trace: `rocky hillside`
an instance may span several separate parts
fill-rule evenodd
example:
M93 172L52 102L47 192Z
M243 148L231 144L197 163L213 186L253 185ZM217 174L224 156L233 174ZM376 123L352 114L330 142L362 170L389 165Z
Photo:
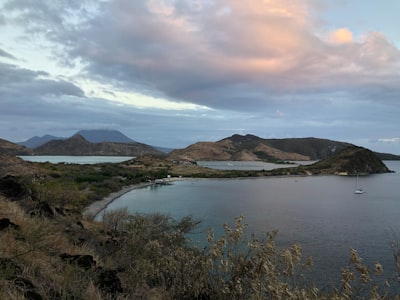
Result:
M32 153L32 151L24 146L18 145L3 139L0 139L0 154L19 155L31 155Z
M77 134L70 138L63 140L53 140L35 149L34 150L34 154L39 155L104 155L127 156L156 155L165 155L162 152L157 150L150 146L140 143L120 143L108 142L92 143L88 141L81 135Z
M385 173L391 172L375 153L365 148L354 146L349 146L333 155L312 165L306 167L305 169L312 174L325 174L348 175L363 175Z
M333 154L352 145L353 144L348 143L318 138L308 137L306 138L296 138L274 139L265 139L264 142L269 145L283 151L298 153L307 156L311 160L320 160L329 157Z
M285 160L319 160L330 156L336 152L351 145L351 144L323 139L311 138L275 139L265 139L252 135L247 135L243 136L237 134L221 140L217 142L201 142L191 145L184 149L175 150L170 153L169 158L175 160L187 160L191 161L206 160L245 160L249 161L260 160L268 161Z
M388 168L376 154L370 150L360 147L354 146L350 146L341 150L329 157L314 164L303 167L299 167L300 170L306 170L308 174L322 174L345 175L363 175L385 173L391 172Z

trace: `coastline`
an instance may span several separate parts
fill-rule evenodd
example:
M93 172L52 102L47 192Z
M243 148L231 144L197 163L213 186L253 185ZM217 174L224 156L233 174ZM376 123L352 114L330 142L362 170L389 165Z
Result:
M146 182L144 183L140 183L127 186L118 191L111 193L107 196L105 197L101 200L93 202L93 203L86 207L82 214L85 216L89 215L94 217L94 218L98 216L104 209L106 209L109 204L123 195L133 190L140 188L142 188L156 184L153 182Z
M150 186L157 184L156 182L144 182L142 183L135 184L124 187L120 190L112 193L105 197L101 200L96 201L92 203L86 207L82 214L84 216L93 216L93 218L97 217L102 211L106 209L108 205L123 195L133 190ZM175 177L171 178L167 178L161 179L168 183L178 180L182 180L185 178L178 178Z
M93 216L93 218L97 217L100 213L108 207L108 205L123 195L133 190L146 187L158 184L155 182L144 182L142 183L135 184L124 187L120 190L112 193L105 197L101 200L96 201L92 203L86 207L82 214L84 216ZM204 177L195 177L193 178L181 177L163 178L162 180L169 184L174 181L191 179L198 180L206 179L217 180L230 180L257 179L262 177L265 178L282 178L297 177L320 176L330 176L332 175L319 174L317 175L279 175L255 177L233 177L235 178L227 177L228 178L220 177L212 178Z

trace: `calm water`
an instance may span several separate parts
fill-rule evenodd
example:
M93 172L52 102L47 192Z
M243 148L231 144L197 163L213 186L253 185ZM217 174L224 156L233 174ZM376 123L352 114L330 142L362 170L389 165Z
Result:
M350 248L357 249L367 264L372 267L375 261L380 261L383 265L387 276L392 275L394 271L394 263L390 243L395 233L400 239L400 195L398 187L400 182L400 161L386 161L387 166L397 173L374 175L359 178L358 183L367 193L360 195L353 194L356 179L352 177L328 176L215 180L209 179L175 181L173 185L157 186L134 190L124 195L109 205L108 210L126 207L132 212L146 213L159 212L166 213L176 218L191 215L203 221L203 228L211 226L219 229L223 223L231 223L236 216L243 215L250 232L261 233L277 229L279 233L276 241L278 246L287 246L294 242L302 244L304 256L313 256L315 264L313 273L321 284L338 279L340 268L348 264ZM204 241L204 234L200 233L191 238Z
M128 160L134 157L118 156L53 156L36 155L32 156L18 156L26 161L39 162L62 163L86 164L107 163L117 163Z
M300 165L306 165L314 163L316 161L293 161L289 163L283 164L278 164L266 162L256 161L197 161L198 165L214 169L227 170L270 170L280 168L296 167Z

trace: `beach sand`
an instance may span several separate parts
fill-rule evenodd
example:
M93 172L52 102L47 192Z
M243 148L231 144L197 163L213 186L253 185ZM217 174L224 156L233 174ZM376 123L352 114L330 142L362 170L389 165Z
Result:
M148 182L144 183L141 183L132 185L125 187L120 190L116 192L111 193L106 197L101 200L95 202L90 205L84 210L83 215L96 217L99 213L100 213L111 203L116 199L129 192L135 189L150 186L154 184L156 184L152 182Z
M86 208L83 213L84 216L91 216L95 217L105 209L111 203L123 195L135 189L141 188L149 186L156 184L155 182L143 182L145 183L141 183L132 185L125 187L120 190L116 192L111 193L106 197L101 200L94 202L87 207ZM181 178L173 177L171 178L167 178L161 179L164 181L168 183L179 180L185 180L185 178Z

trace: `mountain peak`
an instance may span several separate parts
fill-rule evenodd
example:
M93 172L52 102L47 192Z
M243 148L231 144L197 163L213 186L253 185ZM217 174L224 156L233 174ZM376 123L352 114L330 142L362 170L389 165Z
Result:
M88 142L81 134L77 133L73 135L73 136L66 140L67 141L73 141L86 142L86 143Z
M77 134L81 135L83 137L88 141L94 143L108 142L127 143L135 143L137 142L133 140L116 130L104 129L95 129L93 130L81 130L76 133Z

